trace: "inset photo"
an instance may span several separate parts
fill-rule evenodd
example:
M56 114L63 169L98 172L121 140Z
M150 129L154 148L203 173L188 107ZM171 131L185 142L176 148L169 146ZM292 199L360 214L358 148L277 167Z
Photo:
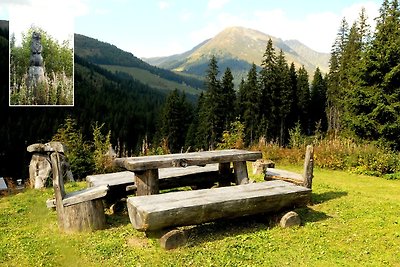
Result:
M73 75L74 71L73 24L73 17L71 14L71 19L65 19L65 14L58 16L55 12L48 9L42 9L39 5L26 7L10 11L10 62L9 71L10 75L9 80L9 106L74 106L74 79Z

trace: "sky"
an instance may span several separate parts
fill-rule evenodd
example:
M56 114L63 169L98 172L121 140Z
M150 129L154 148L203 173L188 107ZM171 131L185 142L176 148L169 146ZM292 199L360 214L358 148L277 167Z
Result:
M355 21L364 6L370 19L370 24L374 25L374 18L378 16L380 6L384 0L338 0L332 1L310 0L198 0L194 1L180 0L69 0L1 0L0 11L0 19L10 19L10 31L14 25L16 29L23 28L19 18L29 17L26 12L14 19L13 14L29 8L35 8L37 15L45 11L49 16L47 31L62 39L62 32L70 32L72 26L74 32L88 36L112 44L141 58L146 57L166 56L187 51L203 41L214 36L227 27L240 26L255 29L283 40L296 39L318 52L330 52L333 43L343 17L351 24Z

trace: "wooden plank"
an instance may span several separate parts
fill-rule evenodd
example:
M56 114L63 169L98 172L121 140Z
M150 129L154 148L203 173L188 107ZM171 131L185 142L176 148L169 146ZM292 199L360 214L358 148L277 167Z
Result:
M79 203L96 199L101 198L106 196L109 189L107 185L100 185L102 186L93 187L69 193L66 194L62 202L64 207L74 205ZM47 199L46 204L47 208L54 208L56 205L56 200L54 199Z
M102 185L108 185L111 187L117 185L126 184L132 183L133 185L135 179L135 175L133 172L127 171L122 171L124 172L108 173L106 174L90 175L86 177L86 180L88 187L94 187Z
M184 176L187 175L204 173L218 171L218 164L208 164L205 166L189 166L184 168L180 167L176 167L166 168L159 169L159 178L162 179L174 177Z
M266 182L249 184L227 187L189 191L174 192L158 195L134 197L128 198L128 210L130 219L134 228L140 230L155 230L167 227L198 224L224 218L231 218L267 212L278 211L284 208L295 206L305 206L309 202L311 195L310 189L282 181L272 181Z
M265 178L263 179L267 180L276 179L285 181L292 182L298 185L302 185L304 182L304 180L301 174L296 173L285 170L272 168L267 168L267 170L265 174Z
M64 207L69 206L83 202L105 197L108 191L108 186L106 185L100 185L102 186L93 187L82 190L77 191L66 194L63 200L63 203Z
M151 169L155 169L172 167L183 166L203 165L215 163L223 163L239 161L254 161L262 158L262 153L243 150L218 150L216 151L195 152L189 153L173 154L165 155L145 156L141 157L119 158L115 159L115 164L128 170L133 171L137 171Z

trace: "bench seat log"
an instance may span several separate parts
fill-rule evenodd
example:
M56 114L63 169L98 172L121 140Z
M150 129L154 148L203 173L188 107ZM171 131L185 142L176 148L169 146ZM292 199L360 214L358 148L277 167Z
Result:
M293 183L297 185L301 185L308 188L312 188L313 173L314 163L314 149L312 145L308 145L306 148L306 152L304 162L303 174L300 174L284 170L271 168L267 168L265 173L264 180L268 181L277 179L287 181Z
M221 180L218 164L209 164L205 166L189 166L185 168L179 167L163 168L159 170L159 189L170 189L178 187L192 186L211 185ZM121 172L87 176L86 180L89 187L94 187L102 185L109 185L109 194L127 195L136 192L135 177L134 172L126 171ZM230 169L229 181L233 181L232 171Z
M65 207L88 201L95 199L102 198L106 196L109 189L107 185L100 185L100 186L89 188L82 190L69 193L67 193L64 197L62 201L64 207ZM48 208L53 208L57 205L55 199L50 199L46 201L46 204Z
M265 179L266 181L278 179L278 180L282 180L286 181L291 182L298 185L303 185L304 181L302 175L297 173L288 171L286 170L271 168L267 168L266 172L265 173Z
M266 182L217 188L188 191L173 192L164 194L133 197L128 198L127 203L130 220L134 228L141 231L154 230L175 226L192 225L213 221L218 219L240 217L259 213L274 212L281 210L285 208L305 206L309 203L311 195L311 189L296 185L283 181L270 181Z

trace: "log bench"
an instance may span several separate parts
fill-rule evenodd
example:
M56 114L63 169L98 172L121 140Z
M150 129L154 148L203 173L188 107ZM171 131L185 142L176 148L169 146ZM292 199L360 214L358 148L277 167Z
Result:
M233 182L234 178L231 171L229 176L222 177L219 172L219 168L218 164L209 164L205 166L189 166L185 168L175 167L159 169L159 185L160 189L169 189L189 186L193 188L209 188L218 182ZM86 177L86 181L89 188L83 191L94 192L100 187L103 188L108 185L108 191L105 198L109 203L113 203L127 196L135 193L137 188L135 184L135 173L128 171L121 171L123 172L110 173L106 174L90 175ZM55 208L55 199L51 199L46 202L48 208Z
M266 182L256 183L209 189L173 192L162 194L131 197L127 198L127 203L130 220L135 229L143 231L151 231L175 226L192 225L213 221L219 219L231 218L270 212L276 212L286 208L306 206L309 202L311 197L311 189L283 181L268 181Z
M314 150L312 145L307 145L305 157L303 173L301 174L285 170L272 168L267 168L265 172L264 180L268 181L273 180L281 180L293 183L297 185L301 185L311 189L312 185L313 174L314 158Z
M172 188L189 186L204 187L211 186L222 179L219 174L219 168L218 164L208 164L204 166L189 166L185 168L177 167L163 168L158 170L159 174L159 185L160 189L170 189ZM134 172L128 171L123 171L121 172L104 174L92 175L86 177L88 187L94 187L102 185L108 185L110 189L110 192L117 191L122 192L127 190L127 194L131 194L135 192L136 188L135 183L136 178ZM233 175L227 178L233 182Z
M57 142L51 142L50 145L54 144L54 150L50 155L53 177L53 184L55 199L47 202L51 202L55 205L57 213L59 228L66 232L82 231L102 229L105 227L106 223L102 198L107 194L108 186L104 185L84 190L77 191L70 193L66 193L64 188L63 173L60 159L63 153L64 149L61 143Z

